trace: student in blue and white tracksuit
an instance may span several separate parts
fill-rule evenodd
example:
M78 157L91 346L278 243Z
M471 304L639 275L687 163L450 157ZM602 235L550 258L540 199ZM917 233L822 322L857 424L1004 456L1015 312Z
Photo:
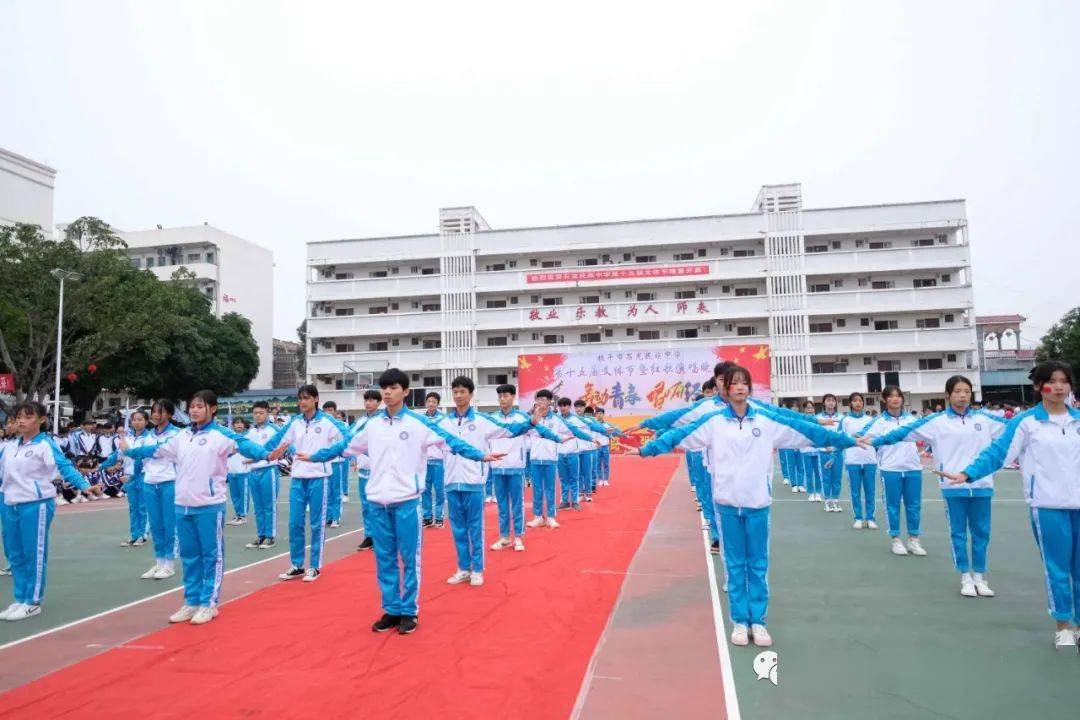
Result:
M329 480L333 471L329 462L316 462L300 459L300 453L310 457L319 450L332 446L349 436L349 429L334 417L318 409L318 389L313 385L303 385L297 392L300 414L294 415L271 439L264 447L277 453L271 458L275 459L292 446L297 454L292 466L289 499L289 543L291 567L279 575L279 579L286 580L302 577L305 582L313 582L320 576L325 538ZM310 523L310 567L304 569L306 514Z
M610 442L606 442L599 448L597 473L599 484L605 486L610 486L611 474L610 465L610 458L611 452ZM604 429L601 431L610 437L620 435L621 431L614 425L605 420L606 413L604 407L599 407L595 409L595 416L597 423Z
M357 547L357 551L365 551L374 548L374 542L371 532L372 523L371 506L367 499L366 487L370 476L371 465L369 456L365 453L360 453L353 457L357 471L358 483L358 495L361 505L361 518L364 535L363 539ZM369 389L364 392L364 414L357 419L350 428L350 437L358 432L373 418L379 413L382 395L380 391Z
M946 380L948 407L943 411L927 415L874 439L874 446L879 447L904 440L924 441L931 446L937 470L952 473L960 472L998 437L1004 433L1006 424L1004 420L984 410L971 410L973 386L965 376L955 375ZM961 575L961 595L971 597L995 595L983 577L987 569L987 553L991 532L991 505L994 492L993 475L988 475L977 481L960 486L951 485L943 476L940 483L952 544L955 568ZM968 552L969 536L971 540L971 553Z
M856 442L851 438L826 429L815 423L775 412L762 406L747 403L753 384L749 371L738 366L726 369L722 384L727 396L727 406L718 412L710 413L690 424L664 433L636 452L646 457L672 451L677 446L687 449L707 449L709 453L713 498L720 521L728 580L729 603L733 628L731 642L737 645L747 645L752 634L754 644L770 647L772 639L765 627L769 600L768 582L771 488L774 469L773 452L777 447L828 446L845 449Z
M348 439L309 457L300 453L296 456L312 462L324 461L340 454L352 456L369 455L372 473L365 490L371 507L371 533L374 538L377 578L381 592L384 615L371 626L374 632L384 632L396 628L399 634L412 633L417 626L419 588L421 580L422 514L420 498L424 491L427 460L425 449L433 445L445 445L455 458L459 454L475 462L497 459L442 429L438 423L431 422L403 406L409 383L408 375L393 367L380 375L379 382L385 407Z
M491 451L506 454L502 459L492 463L489 468L497 504L499 536L491 546L491 550L498 551L513 545L515 551L524 551L523 536L525 532L524 507L524 480L528 435L507 438L493 438L489 443ZM514 406L517 388L510 384L501 384L496 389L499 408L492 416L502 424L512 424L530 420L528 415Z
M249 505L249 462L240 453L235 453L227 459L227 484L231 501L234 509L234 518L225 524L231 525L242 525L246 523L246 518ZM232 431L237 434L246 437L249 426L245 418L237 416L232 419Z
M1067 400L1074 387L1071 369L1064 363L1052 361L1035 366L1030 377L1042 403L1008 421L1004 432L960 473L942 473L955 486L974 483L1005 465L1019 462L1023 492L1030 509L1031 523L1042 561L1050 615L1056 622L1055 647L1076 650L1080 625L1080 483L1076 478L1080 465L1080 411L1068 405Z
M823 473L822 460L822 452L816 447L803 447L799 449L805 484L802 491L808 493L807 501L812 502L817 502L822 499L822 477ZM806 401L803 405L803 413L807 422L816 422L817 417L815 404L811 401Z
M139 577L143 579L166 579L175 575L174 563L178 552L176 531L175 488L177 474L176 463L169 457L151 457L142 461L143 480L145 487L145 501L155 561L154 565ZM151 410L151 422L153 426L148 434L134 438L131 443L135 448L168 443L180 433L180 429L170 422L176 410L173 401L161 398L153 404Z
M123 486L129 509L129 537L120 543L122 547L137 547L145 544L149 532L143 462L131 459L122 453L118 448L114 448L112 454L101 463L100 469L107 469L118 463L122 463L125 480ZM132 433L126 438L129 443L140 439L144 439L150 435L148 414L140 409L130 412L128 420Z
M217 617L224 566L224 519L226 507L227 458L236 451L251 459L265 459L268 454L266 450L216 422L217 396L212 390L196 392L187 406L193 424L161 444L130 445L122 440L121 446L129 457L145 460L152 458L168 459L176 463L175 500L176 532L183 569L184 605L168 619L174 623L187 621L198 626Z
M572 403L569 397L561 397L557 402L559 418L574 434L576 438L560 443L557 447L558 462L557 473L560 485L560 502L556 509L566 509L581 510L580 501L582 490L586 481L585 474L589 468L585 456L588 451L595 448L596 444L590 431L576 414L571 411Z
M446 457L445 476L449 517L457 554L457 571L446 580L450 584L457 584L467 581L475 587L484 583L483 505L484 469L481 463L458 455ZM487 453L491 441L498 438L512 438L525 434L535 427L529 419L507 424L503 424L491 416L476 411L471 405L474 389L473 380L460 375L451 382L452 395L455 407L438 424L444 431ZM548 432L539 426L537 432ZM491 452L502 457L502 452Z
M13 410L19 436L14 444L4 443L3 452L3 538L6 555L10 563L13 580L14 602L0 614L0 620L18 621L40 614L46 585L49 531L55 511L56 488L52 479L59 474L64 480L81 489L89 487L88 482L63 454L52 439L41 429L47 415L44 407L36 403L24 403Z
M342 512L342 500L343 492L348 484L348 461L343 458L335 458L330 462L331 474L328 479L327 492L326 523L328 527L335 528L340 527ZM332 418L336 418L337 406L334 401L328 401L323 404L322 409L325 414Z
M843 462L848 474L850 491L854 516L853 529L877 529L875 518L875 496L878 455L874 449L857 446L843 450ZM849 404L850 412L841 417L838 428L841 433L853 436L861 436L874 418L864 413L865 399L861 393L855 391L849 395Z
M889 534L892 554L902 556L908 555L925 556L926 552L920 541L922 467L918 449L914 441L903 441L876 449L884 486ZM883 389L882 398L886 406L882 413L869 423L862 434L868 437L882 436L916 421L916 417L903 411L904 395L898 386L890 385ZM901 528L900 523L901 507L903 505L909 540L906 545L900 540Z
M427 450L427 483L422 502L424 522L424 527L433 527L441 529L444 525L444 518L446 499L444 477L444 449L438 445L430 445ZM446 416L438 409L441 402L441 396L436 391L429 391L425 398L425 415L429 422L439 422Z
M610 452L610 442L613 435L621 434L619 430L608 424L599 422L595 418L595 410L591 407L586 407L578 416L587 428L596 444L592 450L588 451L591 458L589 463L591 472L590 478L590 493L595 493L597 487L602 484L600 477L601 472L602 452L606 450ZM591 498L587 495L585 500L591 502Z
M10 414L6 417L4 433L0 438L0 533L2 533L3 524L5 520L5 514L2 509L3 495L4 461L5 452L6 448L12 448L11 454L18 445L18 433L16 429L16 423L15 416ZM5 546L4 553L4 561L3 566L0 570L0 575L11 575L10 558ZM58 441L56 446L61 447Z
M280 481L279 467L277 461L261 460L247 464L248 471L247 482L252 502L255 519L257 535L254 541L247 543L245 547L255 549L270 549L276 546L276 532L278 516L277 509ZM253 422L245 437L250 441L264 447L276 433L280 429L270 421L270 409L267 401L256 401L252 408Z
M843 513L839 500L841 490L844 465L843 461L844 451L827 448L818 455L822 477L824 508L826 512ZM836 429L839 424L840 416L837 411L838 400L835 395L828 393L823 396L822 403L824 408L823 412L817 415L817 419L820 424Z
M541 527L558 528L556 496L556 478L561 475L563 479L563 498L569 497L570 487L567 477L579 440L591 442L591 436L577 425L553 410L551 406L554 400L552 392L546 388L535 393L536 406L541 418L539 423L558 438L557 442L533 429L528 435L530 474L532 481L534 519L527 523L528 527ZM570 458L563 460L564 453L570 454ZM568 469L560 472L560 464Z

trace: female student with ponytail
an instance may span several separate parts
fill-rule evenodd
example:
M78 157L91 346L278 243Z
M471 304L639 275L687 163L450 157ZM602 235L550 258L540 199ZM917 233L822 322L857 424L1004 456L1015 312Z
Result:
M959 472L1005 431L1006 421L986 411L971 409L973 385L965 376L955 375L948 379L945 386L948 402L946 409L923 417L875 439L873 445L879 447L906 440L923 441L931 445L937 471ZM960 594L966 597L990 597L994 595L984 577L987 567L987 555L991 526L991 503L994 492L993 475L989 475L962 487L951 485L943 477L940 483L952 544L955 569L961 574ZM971 540L970 557L968 550L969 536Z
M721 410L708 414L684 427L669 430L639 449L630 449L629 453L648 457L672 451L676 447L692 450L707 450L711 459L710 465L712 498L720 521L723 551L728 577L728 592L733 629L730 641L736 645L747 645L751 635L756 646L769 646L773 642L765 626L769 599L768 573L771 491L774 449L807 446L846 448L857 444L853 438L825 429L814 421L777 413L761 405L752 405L748 402L752 387L750 372L744 368L736 366L727 369L721 382L729 404Z
M827 448L819 454L819 461L824 499L824 511L843 513L839 501L842 482L844 451L831 448ZM819 424L833 426L839 425L840 417L837 411L838 399L834 394L828 393L822 397L823 412L817 415Z
M144 545L147 541L147 530L148 526L143 463L124 456L117 447L99 467L103 470L119 463L123 463L124 490L129 506L129 538L119 544L123 547L136 547ZM136 410L131 412L128 420L132 435L126 439L130 441L138 441L149 436L149 416L145 411Z
M848 474L850 491L855 519L853 525L853 529L877 529L875 518L875 484L877 472L877 455L874 450L862 447L853 447L843 451L843 462ZM841 433L859 437L874 419L865 413L865 398L860 392L854 392L849 395L849 405L850 411L841 418L838 428Z
M1043 564L1049 611L1057 626L1054 639L1056 648L1076 650L1080 620L1080 483L1077 478L1080 461L1080 410L1068 406L1067 399L1074 388L1072 372L1069 365L1051 360L1035 367L1029 377L1042 400L1039 404L1009 421L1001 435L960 472L939 471L955 487L970 486L1005 465L1019 462L1024 495L1029 507L1032 527Z
M187 408L193 424L162 443L133 447L125 440L120 440L121 448L129 457L145 460L156 457L176 463L175 506L176 531L183 568L184 605L168 619L173 623L189 621L196 625L208 622L217 616L224 562L224 519L226 503L227 458L235 451L252 460L277 459L264 448L216 423L217 397L213 391L203 390L194 394Z

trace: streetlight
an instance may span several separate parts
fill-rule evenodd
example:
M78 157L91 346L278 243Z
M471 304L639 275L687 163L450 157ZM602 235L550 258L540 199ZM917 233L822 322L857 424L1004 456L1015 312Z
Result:
M49 273L60 281L59 300L59 313L57 335L54 404L54 414L53 429L54 435L59 433L60 401L61 356L64 301L64 280L78 281L81 277L79 273L58 268L53 270Z

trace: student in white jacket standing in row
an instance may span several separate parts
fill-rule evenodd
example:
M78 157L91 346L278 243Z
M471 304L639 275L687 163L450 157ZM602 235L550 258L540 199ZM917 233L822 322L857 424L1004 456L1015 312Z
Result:
M417 629L419 608L418 599L421 579L422 515L420 498L424 491L427 460L426 447L443 444L452 453L480 462L500 459L500 454L485 453L404 406L409 384L408 375L395 367L381 373L378 381L385 407L348 438L309 456L300 450L296 457L306 462L323 462L343 454L354 457L367 453L371 464L371 475L366 488L376 560L376 574L382 597L383 616L371 626L374 632L385 632L396 628L399 634L409 634ZM482 511L482 492L477 492L480 503Z
M489 549L497 551L513 546L515 551L524 551L523 537L525 533L524 508L524 476L526 468L526 456L529 440L527 434L514 437L494 438L489 442L491 450L506 455L502 459L492 463L489 468L497 504L499 536ZM517 389L513 384L503 384L496 387L499 409L494 414L495 419L504 424L513 424L529 421L530 416L515 406Z
M554 440L534 429L527 435L530 442L530 475L532 482L534 519L528 523L528 527L541 527L558 528L556 496L556 480L559 476L564 484L564 495L569 492L568 475L563 473L564 466L568 474L576 449L575 439L590 442L590 435L576 425L570 423L551 407L555 397L549 389L541 389L535 393L536 409L540 418L539 423L559 439Z
M1005 431L1005 421L985 411L971 409L973 385L965 376L955 375L948 379L945 386L949 405L944 411L927 415L874 439L874 447L881 447L906 440L923 441L931 445L937 471L954 472L962 470ZM987 570L987 554L991 531L991 505L994 492L993 475L988 475L975 482L956 487L941 479L941 490L952 543L955 569L961 574L960 594L966 597L994 596L984 576ZM970 537L972 552L967 551Z
M854 516L853 529L878 529L875 519L876 500L877 452L870 448L857 446L843 450L843 462L848 474L850 491ZM850 411L841 417L837 428L841 433L853 436L861 436L874 418L864 413L865 399L861 392L852 392L849 397L849 405Z
M939 471L955 488L973 484L1005 465L1019 461L1024 496L1029 506L1032 528L1043 565L1049 613L1056 623L1055 648L1076 651L1080 632L1080 484L1077 473L1080 466L1080 410L1068 406L1067 400L1074 387L1071 369L1064 363L1052 361L1035 366L1030 376L1036 392L1042 397L1039 404L1009 421L1003 433L960 472Z

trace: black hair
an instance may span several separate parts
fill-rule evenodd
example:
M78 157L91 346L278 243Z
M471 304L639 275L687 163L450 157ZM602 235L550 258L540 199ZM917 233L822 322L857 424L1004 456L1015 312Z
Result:
M822 398L822 402L824 405L824 401L832 397L834 403L839 403L838 399L836 395L832 393L826 393Z
M80 423L81 425L92 424L90 425L96 424L94 418L88 414L84 417Z
M146 411L142 410L134 410L129 415L129 421L136 415L141 415L146 423L149 424L150 420L149 415Z
M1049 382L1055 372L1060 371L1065 375L1066 381L1072 388L1073 384L1073 376L1071 367L1062 361L1050 360L1035 366L1029 374L1029 378L1036 389L1041 389L1042 385Z
M598 414L606 414L606 410L602 407L600 407L595 409L595 413Z
M319 392L317 388L314 384L306 384L299 387L297 391L297 397L300 398L305 396L317 400L319 397Z
M898 385L886 385L882 391L882 400L886 399L894 395L899 395L903 400L905 397L904 393Z
M168 399L162 398L155 401L152 406L152 411L155 410L163 411L167 415L168 419L171 419L175 413L175 405L172 400Z
M245 417L239 415L235 415L232 420L233 423L240 422L245 429L251 426Z
M336 402L330 400L323 403L322 410L332 410L336 411L337 407Z
M946 393L951 395L957 384L962 383L966 384L969 388L969 390L973 390L973 384L968 378L962 375L954 375L947 379L945 387Z
M550 390L545 388L540 390L536 392L535 397L537 399L545 398L549 400L554 400L554 395Z
M437 392L433 391L429 391L425 397L425 401L433 397L435 398L437 402L441 402L441 395Z
M726 364L726 367L723 373L722 385L725 392L729 390L732 384L737 380L741 380L752 387L752 378L748 369L727 361L717 365L717 369Z
M560 397L557 403L558 407L569 407L572 403L569 397Z
M212 390L207 389L198 391L192 395L191 401L199 400L209 407L214 407L215 409L211 414L216 414L216 407L218 404L218 395ZM189 401L189 408L191 403Z
M584 413L586 415L595 415L595 411L593 407L589 406L585 408Z
M580 407L585 407L586 405L585 401L581 399L579 399L575 401L574 400L573 405L575 408Z
M253 409L264 409L269 412L270 409L268 401L260 400L253 403Z
M468 376L460 375L453 379L451 383L451 388L461 387L467 389L471 395L475 390L475 384Z
M709 390L715 390L716 386L715 378L710 378L702 383L701 388L702 391Z
M404 390L409 390L409 379L407 374L397 368L389 368L381 373L378 379L378 384L380 388L387 388L394 385L398 385Z
M863 400L864 405L865 407L865 396L860 392L857 391L850 393L848 398L849 406L853 401L857 397Z
M20 404L14 407L11 413L11 417L16 418L23 416L27 416L41 418L45 418L47 414L46 409L43 404L36 402L28 401Z
M808 400L803 401L800 406L804 412L808 406L816 411L816 406L815 402L811 399L806 399Z
M366 400L372 400L381 401L382 397L380 392L373 389L369 389L364 392L363 398L366 402Z
M717 377L722 377L726 376L728 370L733 367L738 367L734 362L728 361L722 361L715 365L713 373L714 378Z
M501 384L496 387L496 395L507 393L515 396L517 391L515 386L511 384Z
M106 420L100 424L101 429L110 430L114 428L113 422Z

